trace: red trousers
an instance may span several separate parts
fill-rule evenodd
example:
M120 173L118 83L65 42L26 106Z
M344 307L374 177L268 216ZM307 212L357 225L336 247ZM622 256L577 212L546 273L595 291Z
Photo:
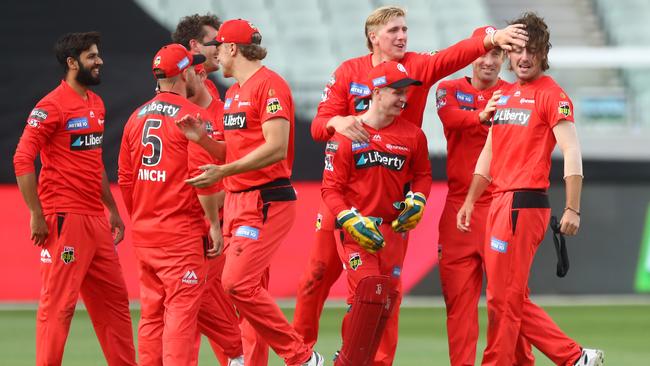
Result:
M560 330L547 313L529 299L528 279L533 259L547 229L550 216L550 210L546 193L532 191L519 191L496 194L489 212L484 251L487 276L488 324L487 346L484 353L482 365L511 366L515 360L515 347L518 338L522 336L543 353L557 365L572 366L581 354L580 346Z
M198 237L179 244L157 247L135 246L140 280L141 316L138 331L138 346L140 366L156 365L194 365L197 359L196 348L197 320L202 297L205 287L207 267L204 255L203 238Z
M382 365L392 365L398 341L398 331L399 309L402 297L401 280L402 269L407 247L407 234L395 233L392 229L390 223L379 226L385 240L385 247L373 254L369 253L348 235L344 234L342 240L337 247L340 259L344 265L344 269L347 275L348 289L347 304L352 304L357 285L361 279L369 276L382 275L387 275L391 277L391 285L393 289L397 290L398 294L392 313L387 323L372 365L377 366ZM347 313L343 320L342 331L343 335L350 321Z
M295 200L279 200L287 197L274 197L274 202L265 198L276 194L268 195L258 189L239 193L227 192L224 209L225 214L224 235L227 239L227 246L225 250L226 260L222 280L224 289L234 303L242 318L241 330L244 341L244 356L248 366L267 365L267 360L259 360L258 353L268 345L290 366L300 365L309 359L312 352L311 347L306 346L301 337L288 322L284 315L267 290L270 264L273 255L286 236L293 224L296 212ZM288 187L294 196L293 188Z
M329 214L329 210L321 211L326 213L319 214L314 240L307 265L299 281L296 299L296 305L293 322L293 326L302 337L307 345L312 346L316 343L318 336L319 320L325 302L333 285L339 277L342 271L342 266L337 251L337 247L333 223L334 219L333 215Z
M475 364L477 340L479 335L478 314L478 304L482 290L484 266L484 244L486 223L489 209L489 205L475 205L471 220L472 231L467 233L460 232L456 226L456 216L463 203L447 199L439 224L439 262L440 276L447 314L447 330L450 362L451 366L466 366ZM534 365L534 358L530 345L523 337L519 337L516 349L516 361L513 365L521 366Z
M42 281L36 325L36 365L61 365L65 345L78 297L80 292L88 312L108 365L135 365L135 352L127 291L117 254L105 216L92 216L68 213L66 214L49 215L45 217L50 234L41 250L41 277Z

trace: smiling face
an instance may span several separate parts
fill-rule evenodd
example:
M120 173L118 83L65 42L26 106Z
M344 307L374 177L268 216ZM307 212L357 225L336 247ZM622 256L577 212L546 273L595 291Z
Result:
M504 52L499 48L493 48L483 56L479 57L472 63L473 71L473 78L480 80L487 83L491 83L497 80L499 74L504 60Z
M206 57L204 65L206 72L210 73L219 69L218 57L217 48L213 45L203 45L207 42L214 40L217 34L217 30L211 26L207 25L203 25L204 37L197 42L198 51Z
M82 51L78 58L74 60L78 63L78 69L76 77L75 76L76 81L83 85L88 86L97 85L101 83L100 70L103 64L103 60L99 56L98 46L94 43L88 50Z
M543 72L542 68L541 55L533 50L527 48L513 47L513 50L508 53L511 68L520 82L529 82L534 80L541 76Z
M380 112L382 114L389 117L396 117L400 115L407 101L407 93L408 87L396 88L385 87L381 88L377 88L373 90L373 96L372 103Z
M370 30L368 36L373 48L373 53L382 54L386 59L396 61L401 60L406 52L407 42L407 32L408 28L404 16L398 16L393 18L392 18L385 24L377 26L374 30Z

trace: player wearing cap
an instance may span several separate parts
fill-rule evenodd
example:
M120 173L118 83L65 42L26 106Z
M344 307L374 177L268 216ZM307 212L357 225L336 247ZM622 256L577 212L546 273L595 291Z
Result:
M549 186L551 154L557 142L564 157L564 174L566 186L566 207L560 223L562 233L569 235L577 234L580 223L580 197L583 175L580 149L575 128L572 102L558 84L543 72L548 69L549 32L544 20L533 13L526 13L512 23L525 23L530 39L525 48L516 47L509 52L510 66L517 78L516 82L504 91L497 103L492 126L476 165L474 177L464 203L457 214L457 227L465 233L474 227L473 216L474 204L491 181L493 185L493 201L488 213L484 251L485 269L487 274L488 328L487 346L484 352L482 365L511 365L515 357L515 347L518 337L523 337L558 365L576 365L589 366L602 365L605 358L601 350L583 349L573 340L563 333L548 315L529 299L528 278L534 256L549 223L550 207L546 191Z
M413 77L422 81L423 85L409 88L408 101L401 115L420 128L429 90L438 80L464 67L496 45L508 48L511 43L524 45L526 31L515 25L499 30L492 34L464 40L435 54L407 52L407 27L404 9L394 6L384 6L373 11L366 20L365 29L369 54L347 60L339 66L324 89L321 103L311 126L312 137L317 141L327 141L335 131L355 141L367 141L368 136L356 115L367 110L371 87L364 78L373 67L384 61L400 61ZM334 215L321 203L318 216L316 236L307 267L300 281L297 298L294 325L310 345L316 342L318 331L318 320L331 286L337 279L341 271L336 253L333 234L334 226Z
M174 120L185 114L205 113L185 98L194 94L198 79L191 65L202 63L206 59L201 55L192 55L180 44L171 44L160 49L154 58L152 68L161 93L135 110L125 125L119 157L119 184L133 224L133 239L140 279L141 315L138 331L139 360L141 365L158 365L162 364L189 365L196 360L194 344L197 330L197 316L206 278L206 257L218 256L223 247L215 195L217 188L194 189L183 181L196 173L197 167L211 161L211 157L197 145L188 141L175 125ZM210 223L209 234L204 221L203 213Z
M328 208L337 214L337 223L341 229L341 243L337 246L340 259L343 263L348 279L350 309L344 318L342 328L343 346L335 362L337 366L361 366L373 364L375 354L381 342L383 351L391 352L383 357L391 365L397 344L399 306L401 299L401 273L407 246L406 232L417 225L422 216L432 181L426 138L422 130L400 116L403 106L407 101L408 88L422 84L418 80L411 79L403 65L393 61L381 63L372 69L367 77L372 88L370 109L359 117L370 137L370 142L354 142L337 132L327 144L323 177L322 196ZM411 190L404 197L404 185L411 181Z
M504 58L504 51L496 47L472 62L472 77L441 81L436 92L438 114L443 124L447 145L447 162L448 194L439 224L439 257L440 277L447 310L447 332L451 366L474 365L479 328L477 309L483 282L483 247L487 214L491 201L492 188L488 187L475 204L473 214L473 231L461 234L456 227L456 215L463 202L471 181L472 174L488 133L490 121L501 93L499 92L509 84L498 77ZM521 337L518 344L515 365L534 365L534 357L527 341ZM496 29L488 26L478 28L473 32L472 37L485 36Z
M96 32L64 34L55 44L56 57L64 70L64 76L59 86L39 101L28 117L26 126L15 153L14 164L18 186L30 211L31 238L36 246L41 247L41 288L36 325L36 365L60 365L70 325L80 292L87 309L108 365L136 365L127 291L115 247L123 238L124 226L109 187L102 159L102 145L105 111L102 99L89 88L100 83L100 72L103 62L99 55L100 35ZM42 164L38 186L35 174L34 160L39 153ZM108 223L104 214L104 205L110 213Z
M246 365L267 365L267 343L289 365L323 365L323 358L303 342L301 337L290 325L268 291L269 269L272 256L292 226L295 215L295 192L289 180L293 163L294 105L288 85L279 75L262 65L261 61L266 55L266 50L260 46L261 36L258 29L244 19L224 21L216 37L219 61L225 77L234 77L237 81L226 93L223 121L225 144L209 139L203 129L192 128L198 121L190 116L182 119L179 124L189 138L195 140L226 164L203 167L205 173L187 181L199 187L222 180L226 189L224 231L226 242L226 262L223 273L223 286L235 304L242 319L241 323Z

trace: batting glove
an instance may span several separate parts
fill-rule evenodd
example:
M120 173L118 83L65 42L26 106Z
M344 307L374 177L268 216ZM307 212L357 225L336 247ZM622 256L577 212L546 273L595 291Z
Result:
M415 228L416 226L422 218L426 202L426 198L423 193L409 191L406 195L404 201L394 203L393 205L396 209L401 211L398 217L393 221L391 225L394 231L399 232L404 232Z
M374 253L378 250L384 247L385 244L383 236L379 230L379 225L384 221L380 218L369 216L363 216L353 207L349 210L342 210L337 216L337 222L346 232L350 234L359 245L370 253Z

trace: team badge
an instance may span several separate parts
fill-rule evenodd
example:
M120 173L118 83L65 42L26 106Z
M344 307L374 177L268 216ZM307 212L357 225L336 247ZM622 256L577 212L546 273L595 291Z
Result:
M282 107L278 98L268 98L267 101L266 109L267 113L272 114L274 114L282 110Z
M362 261L359 253L358 252L354 252L349 255L349 264L351 269L356 271L358 267L362 265Z
M322 214L318 213L317 216L315 227L316 227L316 231L317 231L321 230L322 226L322 221L323 217Z
M75 261L75 258L74 247L72 247L64 246L62 254L61 253L61 258L64 263L67 264L71 263Z
M327 171L334 171L333 162L334 156L331 154L326 154L325 157L324 162L325 164L324 169Z
M571 116L571 112L570 103L566 101L560 101L559 104L558 110L559 114L563 115L563 116L567 117Z
M153 65L155 66L153 67L158 67L160 64L161 60L161 56L157 56L154 61Z

